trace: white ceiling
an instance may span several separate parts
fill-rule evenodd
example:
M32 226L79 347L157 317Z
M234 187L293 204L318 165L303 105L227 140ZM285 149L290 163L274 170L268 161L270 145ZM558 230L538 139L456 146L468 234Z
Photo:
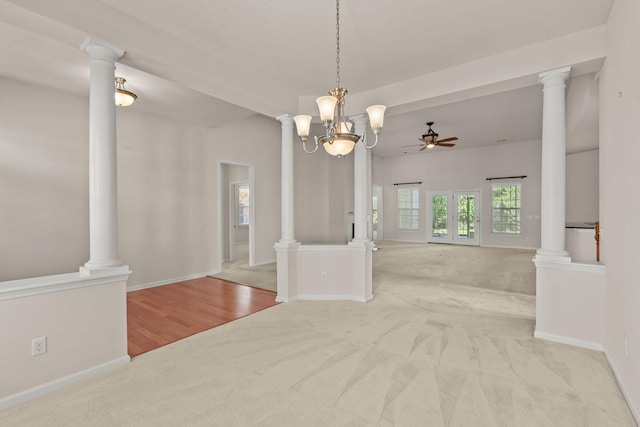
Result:
M127 77L127 88L140 96L132 108L209 127L257 113L272 117L285 113L295 114L303 109L301 97L322 95L335 84L335 2L324 0L194 0L179 2L172 0L0 0L0 76L81 95L88 96L88 61L78 46L89 35L127 51L117 65L117 74ZM368 0L341 0L341 84L349 89L347 113L351 96L407 82L448 69L596 27L605 23L613 0L410 0L398 1ZM441 137L458 136L456 149L496 143L539 139L541 134L541 87L519 84L508 90L503 88L449 102L403 104L391 99L376 100L391 106L376 154L391 157L414 151L401 146L417 143L417 137L426 131L425 121L433 121ZM591 90L593 78L585 77L575 98L597 106L597 94ZM589 107L573 118L574 123L597 123L597 108ZM575 151L597 146L597 135L586 134ZM586 68L573 75L597 71L601 60Z

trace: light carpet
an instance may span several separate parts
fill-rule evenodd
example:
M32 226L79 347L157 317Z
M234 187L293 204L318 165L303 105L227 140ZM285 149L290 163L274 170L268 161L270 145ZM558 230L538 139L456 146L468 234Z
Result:
M602 353L533 339L534 320L531 315L533 295L531 252L383 242L374 256L375 299L368 303L307 301L279 305L137 357L131 364L0 413L0 425L19 426L507 426L635 426L634 422ZM438 270L448 263L455 263L457 274ZM427 245L429 257L418 254Z

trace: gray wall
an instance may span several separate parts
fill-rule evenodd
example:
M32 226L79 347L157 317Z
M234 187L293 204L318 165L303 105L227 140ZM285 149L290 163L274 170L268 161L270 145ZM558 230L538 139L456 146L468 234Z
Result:
M384 239L425 242L427 237L426 210L426 191L463 190L480 190L482 194L482 229L481 244L487 246L538 248L540 243L540 192L541 146L540 141L529 141L503 144L471 149L465 149L430 152L418 155L379 159L374 164L378 167L382 166L384 172L375 171L374 176L376 180L382 177L383 182L373 182L384 186ZM522 182L522 236L504 236L491 234L491 183L485 178L494 177L527 175ZM397 230L397 187L393 183L411 182L422 181L420 187L420 228L415 231Z
M134 108L117 109L118 137L118 255L133 271L128 286L162 282L219 271L218 194L218 161L227 161L254 164L256 177L256 264L275 261L273 244L279 237L280 215L279 193L280 189L279 171L280 159L280 127L278 121L257 116L212 129L137 112ZM0 99L0 133L0 193L3 197L0 213L0 281L77 271L89 259L88 221L88 99L0 78L0 88L6 95Z

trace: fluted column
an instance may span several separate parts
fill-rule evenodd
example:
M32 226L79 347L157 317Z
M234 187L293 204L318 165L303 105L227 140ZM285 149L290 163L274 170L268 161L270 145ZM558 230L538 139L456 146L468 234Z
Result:
M281 122L282 135L281 138L281 236L280 243L288 243L295 242L294 231L294 158L293 150L294 148L294 121L291 115L285 114L276 118Z
M542 144L541 197L541 246L536 255L536 260L540 261L563 262L570 262L571 258L565 247L565 223L566 141L565 82L570 72L570 66L539 74L540 81L543 86L543 121Z
M354 222L355 224L354 241L369 241L367 234L367 202L368 164L367 153L368 149L359 141L355 146L354 151ZM365 115L359 115L351 118L354 123L354 133L361 135L365 134L368 120Z
M88 38L80 47L89 57L90 67L89 149L90 235L90 258L80 270L86 274L90 274L121 265L117 257L117 180L116 145L116 116L114 96L114 80L115 60L123 55L123 51Z

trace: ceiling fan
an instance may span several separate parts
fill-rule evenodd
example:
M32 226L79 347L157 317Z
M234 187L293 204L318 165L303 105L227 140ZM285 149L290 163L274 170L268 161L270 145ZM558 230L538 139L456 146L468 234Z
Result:
M427 133L423 134L419 139L425 145L418 151L422 151L428 148L432 148L435 146L452 147L456 145L448 142L458 140L458 138L454 137L438 140L438 134L433 131L431 127L435 122L427 122L428 129Z

